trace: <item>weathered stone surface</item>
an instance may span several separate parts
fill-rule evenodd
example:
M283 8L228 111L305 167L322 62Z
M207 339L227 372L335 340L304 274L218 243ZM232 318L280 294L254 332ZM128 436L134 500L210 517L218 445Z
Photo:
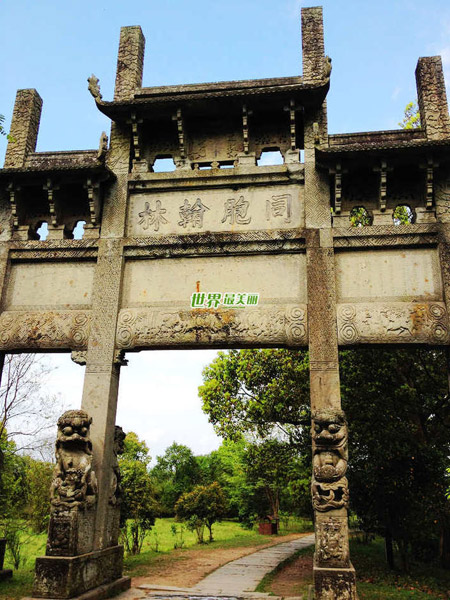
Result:
M144 58L145 40L140 26L132 26L130 27L122 27L120 33L120 37L114 97L115 100L124 100L131 99L137 89L141 87L142 83L143 64Z
M420 110L421 124L429 140L438 140L444 138L448 138L450 134L450 122L442 64L442 60L440 56L423 57L418 60L416 71L416 80L419 106Z
M38 93L35 89L25 89L17 91L12 123L11 122L10 133L14 141L9 141L4 164L4 168L19 167L23 166L28 154L35 151L42 107L42 100Z
M352 254L341 252L335 254L337 301L345 303L362 302L417 302L442 301L442 284L438 251L434 248L411 248L406 251L399 249L361 250Z
M303 80L308 82L323 79L326 75L326 65L324 49L323 18L322 7L304 7L301 11L302 38L303 66Z
M196 345L221 347L250 343L255 346L276 345L303 346L307 345L307 319L306 306L301 304L255 310L248 308L241 310L229 310L224 308L219 311L208 309L161 311L145 309L124 309L120 311L117 332L117 346L125 350L148 347L192 347Z
M80 263L66 261L62 263L56 263L46 262L45 264L17 263L12 266L8 278L8 289L5 300L4 309L9 310L24 310L35 309L44 311L49 309L56 310L75 310L90 308L91 300L95 263L84 262Z
M35 579L33 589L33 597L42 598L57 598L62 599L75 597L104 584L117 580L122 577L123 561L123 546L117 546L102 550L96 551L73 557L57 557L49 556L37 558L36 563Z
M322 600L357 600L358 598L356 591L356 578L354 568L350 567L346 569L342 568L322 568L314 565L314 580L315 598Z
M92 551L93 547L95 516L95 506L97 498L97 480L92 467L92 445L89 435L89 431L92 420L85 411L77 410L72 410L64 413L58 420L58 431L56 445L56 462L50 492L51 503L50 520L46 552L47 556L74 556L88 553Z
M179 235L192 233L215 232L261 231L282 228L298 228L304 226L303 186L274 186L269 190L257 187L241 188L237 193L232 189L209 190L193 192L181 191L169 193L165 192L148 194L132 194L129 202L127 235L132 237L174 234Z

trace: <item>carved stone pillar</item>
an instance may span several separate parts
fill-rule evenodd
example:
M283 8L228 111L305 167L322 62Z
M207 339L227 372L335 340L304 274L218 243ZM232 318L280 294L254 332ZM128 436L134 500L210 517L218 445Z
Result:
M330 190L327 171L319 169L315 162L315 145L317 141L317 124L321 113L305 111L305 208L307 240L308 319L309 323L310 386L312 418L313 466L312 497L315 515L316 547L314 561L314 584L316 600L353 600L357 599L355 573L349 558L347 509L348 505L348 485L345 476L347 465L347 427L344 415L341 410L336 311L335 269L330 204Z

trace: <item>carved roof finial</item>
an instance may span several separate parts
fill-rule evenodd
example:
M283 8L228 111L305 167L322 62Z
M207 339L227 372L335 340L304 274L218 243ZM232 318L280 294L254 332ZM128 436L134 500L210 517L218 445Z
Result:
M106 155L108 148L108 137L106 133L102 131L101 137L100 135L99 147L97 155L97 160L102 161L103 161Z
M88 84L88 89L91 94L97 102L101 100L102 99L102 95L100 92L99 79L93 74L87 79L89 86Z

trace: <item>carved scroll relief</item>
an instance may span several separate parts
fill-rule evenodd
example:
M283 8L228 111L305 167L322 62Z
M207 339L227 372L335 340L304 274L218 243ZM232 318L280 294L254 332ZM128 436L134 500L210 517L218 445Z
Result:
M302 186L273 186L265 189L254 187L236 189L202 189L197 191L173 192L135 193L131 195L128 217L127 235L136 237L174 234L178 235L207 232L227 232L280 229L290 229L304 226L303 191Z
M117 331L117 347L125 349L152 347L187 346L195 344L207 344L214 345L239 343L307 345L306 305L238 310L212 310L208 309L180 310L122 309L119 315Z
M338 334L338 341L340 345L349 345L361 343L419 343L444 344L448 343L449 337L448 315L445 304L441 302L418 303L410 302L399 302L395 303L367 303L339 304L337 310Z
M65 312L53 311L42 312L14 311L5 311L0 316L0 350L34 349L70 349L81 350L87 348L90 328L90 311L69 311Z

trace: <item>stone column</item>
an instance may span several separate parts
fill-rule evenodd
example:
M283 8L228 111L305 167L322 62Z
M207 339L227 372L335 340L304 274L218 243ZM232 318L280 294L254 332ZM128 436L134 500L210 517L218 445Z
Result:
M15 168L24 166L26 158L28 154L35 151L42 107L42 100L38 93L35 89L24 89L17 91L10 131L13 140L8 143L4 164L4 168Z
M422 128L424 129L429 140L438 140L446 138L450 136L450 122L448 110L445 83L442 65L442 60L440 56L422 57L418 61L415 73L419 107Z
M348 486L345 474L347 467L347 424L341 408L337 334L335 270L328 173L318 168L315 161L315 147L316 143L327 144L326 119L326 105L305 111L305 203L307 263L308 313L310 368L310 387L312 419L313 465L312 496L315 518L316 546L314 560L314 584L316 600L356 600L355 573L349 559L347 508L348 504ZM324 61L323 28L321 20L321 8L302 9L303 71L309 81L316 77Z
M336 302L334 256L330 223L330 209L329 188L326 174L317 172L314 162L314 150L305 148L305 196L307 224L307 272L311 407L312 413L313 469L312 494L315 517L316 547L314 561L315 599L356 600L355 573L349 559L347 510L348 504L348 487L345 475L347 467L347 427L344 414L341 410L336 315ZM313 125L309 122L310 138Z
M111 540L118 537L110 529L107 523L111 500L111 483L114 476L114 439L120 366L120 359L115 347L116 328L121 299L120 295L123 275L123 249L121 239L125 234L125 226L128 188L127 184L130 156L130 134L128 128L113 123L111 131L111 142L106 164L115 173L116 179L109 189L104 202L99 249L94 285L92 312L92 325L87 354L82 407L92 418L91 435L94 453L94 465L98 481L98 496L94 543L94 549L106 548ZM132 96L136 87L140 85L142 77L144 39L140 27L126 27L121 29L117 70L115 99L125 100Z

